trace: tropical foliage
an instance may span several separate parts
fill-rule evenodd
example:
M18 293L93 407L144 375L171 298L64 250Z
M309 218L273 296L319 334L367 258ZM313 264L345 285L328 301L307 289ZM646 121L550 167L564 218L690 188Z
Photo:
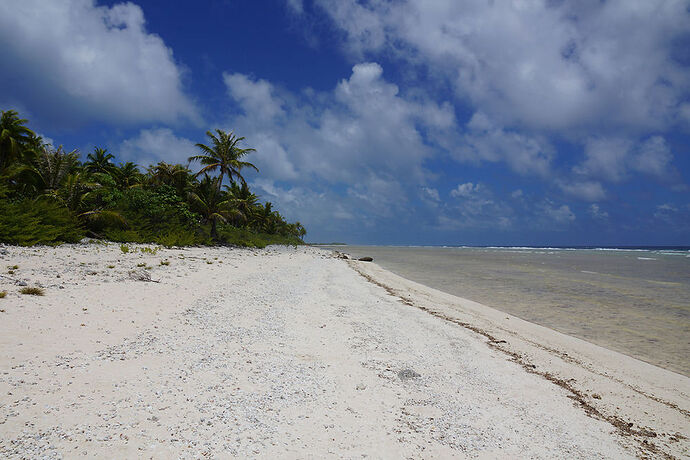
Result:
M78 150L66 152L62 146L53 149L31 130L16 111L1 111L0 124L0 242L24 245L75 242L86 236L122 242L151 242L171 246L206 244L230 244L261 247L267 244L301 244L306 231L299 222L289 223L268 203L261 203L258 196L251 191L242 173L247 168L259 171L246 157L256 150L240 147L245 138L220 130L208 131L209 145L198 143L199 154L190 157L189 162L200 162L200 169L195 173L186 165L161 162L143 169L131 162L114 164L115 157L105 149L95 148L82 163Z

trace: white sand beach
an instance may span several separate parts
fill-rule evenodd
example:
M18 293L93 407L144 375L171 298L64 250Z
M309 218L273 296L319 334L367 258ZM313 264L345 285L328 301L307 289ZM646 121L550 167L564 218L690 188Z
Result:
M222 248L159 249L154 254L135 244L127 254L115 243L26 248L0 247L0 290L8 293L0 302L0 458L513 458L681 458L690 456L690 380L686 377L399 277L371 263L340 259L330 251L306 247L257 250ZM45 296L20 295L22 285L43 287ZM148 273L152 281L140 281L141 273Z

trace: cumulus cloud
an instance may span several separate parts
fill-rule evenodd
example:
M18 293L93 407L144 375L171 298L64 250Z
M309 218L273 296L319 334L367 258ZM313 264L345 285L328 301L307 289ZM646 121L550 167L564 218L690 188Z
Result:
M430 174L424 167L424 161L433 157L436 147L432 134L455 124L454 112L448 106L401 95L398 86L387 81L379 64L371 62L354 65L350 76L337 83L332 91L321 92L307 91L297 94L276 88L271 82L241 74L224 74L229 96L239 105L241 113L230 116L227 125L246 137L249 145L258 149L252 160L267 179L287 183L299 179L302 189L318 188L325 184L340 189L339 199L348 206L350 214L391 216L400 209L420 187L425 187Z
M641 142L636 142L628 138L610 137L600 137L588 139L585 144L585 160L572 169L575 173L581 176L597 178L609 182L619 182L628 178L632 172L644 174L668 182L675 180L675 172L671 166L673 156L665 139L661 136L653 136Z
M154 129L142 129L135 137L122 141L119 147L119 156L126 161L133 161L144 167L163 161L169 163L177 163L186 164L188 157L198 153L198 148L195 147L195 143L188 139L176 136L170 128L156 128Z
M669 147L664 138L660 136L655 136L642 143L633 155L632 162L632 168L640 172L660 178L664 178L670 174L669 168L672 160L672 155Z
M516 172L523 174L535 174L543 176L547 176L549 172L554 153L549 143L542 136L533 136L507 131L497 125L482 112L476 112L467 124L467 131L463 136L459 146L451 149L452 155L459 161L479 162L484 161L493 162L504 161Z
M598 129L602 124L640 131L666 128L684 115L681 104L687 95L688 75L673 54L673 46L687 46L687 24L690 19L686 1L678 0L659 3L643 1L618 0L603 2L501 2L441 0L430 3L424 0L361 3L355 0L316 0L322 9L344 34L344 46L355 57L378 53L391 53L405 62L428 67L454 85L459 99L468 100L502 124L551 131L582 129Z
M244 74L236 73L233 74L223 73L223 79L229 94L233 99L237 101L243 110L262 120L269 120L277 116L285 115L282 106L282 101L273 94L273 86L268 82L264 80L253 80Z
M174 122L181 119L197 121L199 117L196 107L183 90L181 78L183 72L174 60L172 52L160 37L146 31L143 9L132 3L122 3L111 6L97 6L93 0L65 0L48 2L37 0L8 0L0 3L0 83L3 91L1 103L9 105L19 104L27 107L32 113L58 124L67 124L95 120L130 124L141 122Z

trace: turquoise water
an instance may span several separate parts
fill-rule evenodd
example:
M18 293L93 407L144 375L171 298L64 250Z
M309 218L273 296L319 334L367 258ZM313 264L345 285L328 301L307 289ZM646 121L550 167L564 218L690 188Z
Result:
M401 276L448 293L476 301L527 320L623 353L690 377L690 253L686 250L623 250L507 248L470 248L342 246L333 248L357 257L372 256L379 265Z

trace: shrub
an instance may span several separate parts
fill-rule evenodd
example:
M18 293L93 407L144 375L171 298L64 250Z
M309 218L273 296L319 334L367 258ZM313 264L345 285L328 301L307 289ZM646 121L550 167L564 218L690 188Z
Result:
M170 265L170 261L168 260L161 260L160 263L160 265L164 266L168 266Z
M36 287L25 287L20 290L20 294L29 295L42 296L44 295L44 291L42 288Z
M5 298L7 294L7 291L0 291L0 298Z
M37 200L24 199L18 202L10 202L4 197L0 195L0 242L16 245L27 246L38 244L54 245L63 242L77 243L84 237L84 231L79 225L78 221L66 208L59 206L56 202L45 199Z
M129 246L124 244L121 244L120 247L121 252L127 254L130 250Z
M238 228L227 225L219 228L219 237L221 242L227 244L244 247L263 248L270 244L285 245L300 245L304 244L300 239L294 236L286 236L275 234L258 233L247 229Z

